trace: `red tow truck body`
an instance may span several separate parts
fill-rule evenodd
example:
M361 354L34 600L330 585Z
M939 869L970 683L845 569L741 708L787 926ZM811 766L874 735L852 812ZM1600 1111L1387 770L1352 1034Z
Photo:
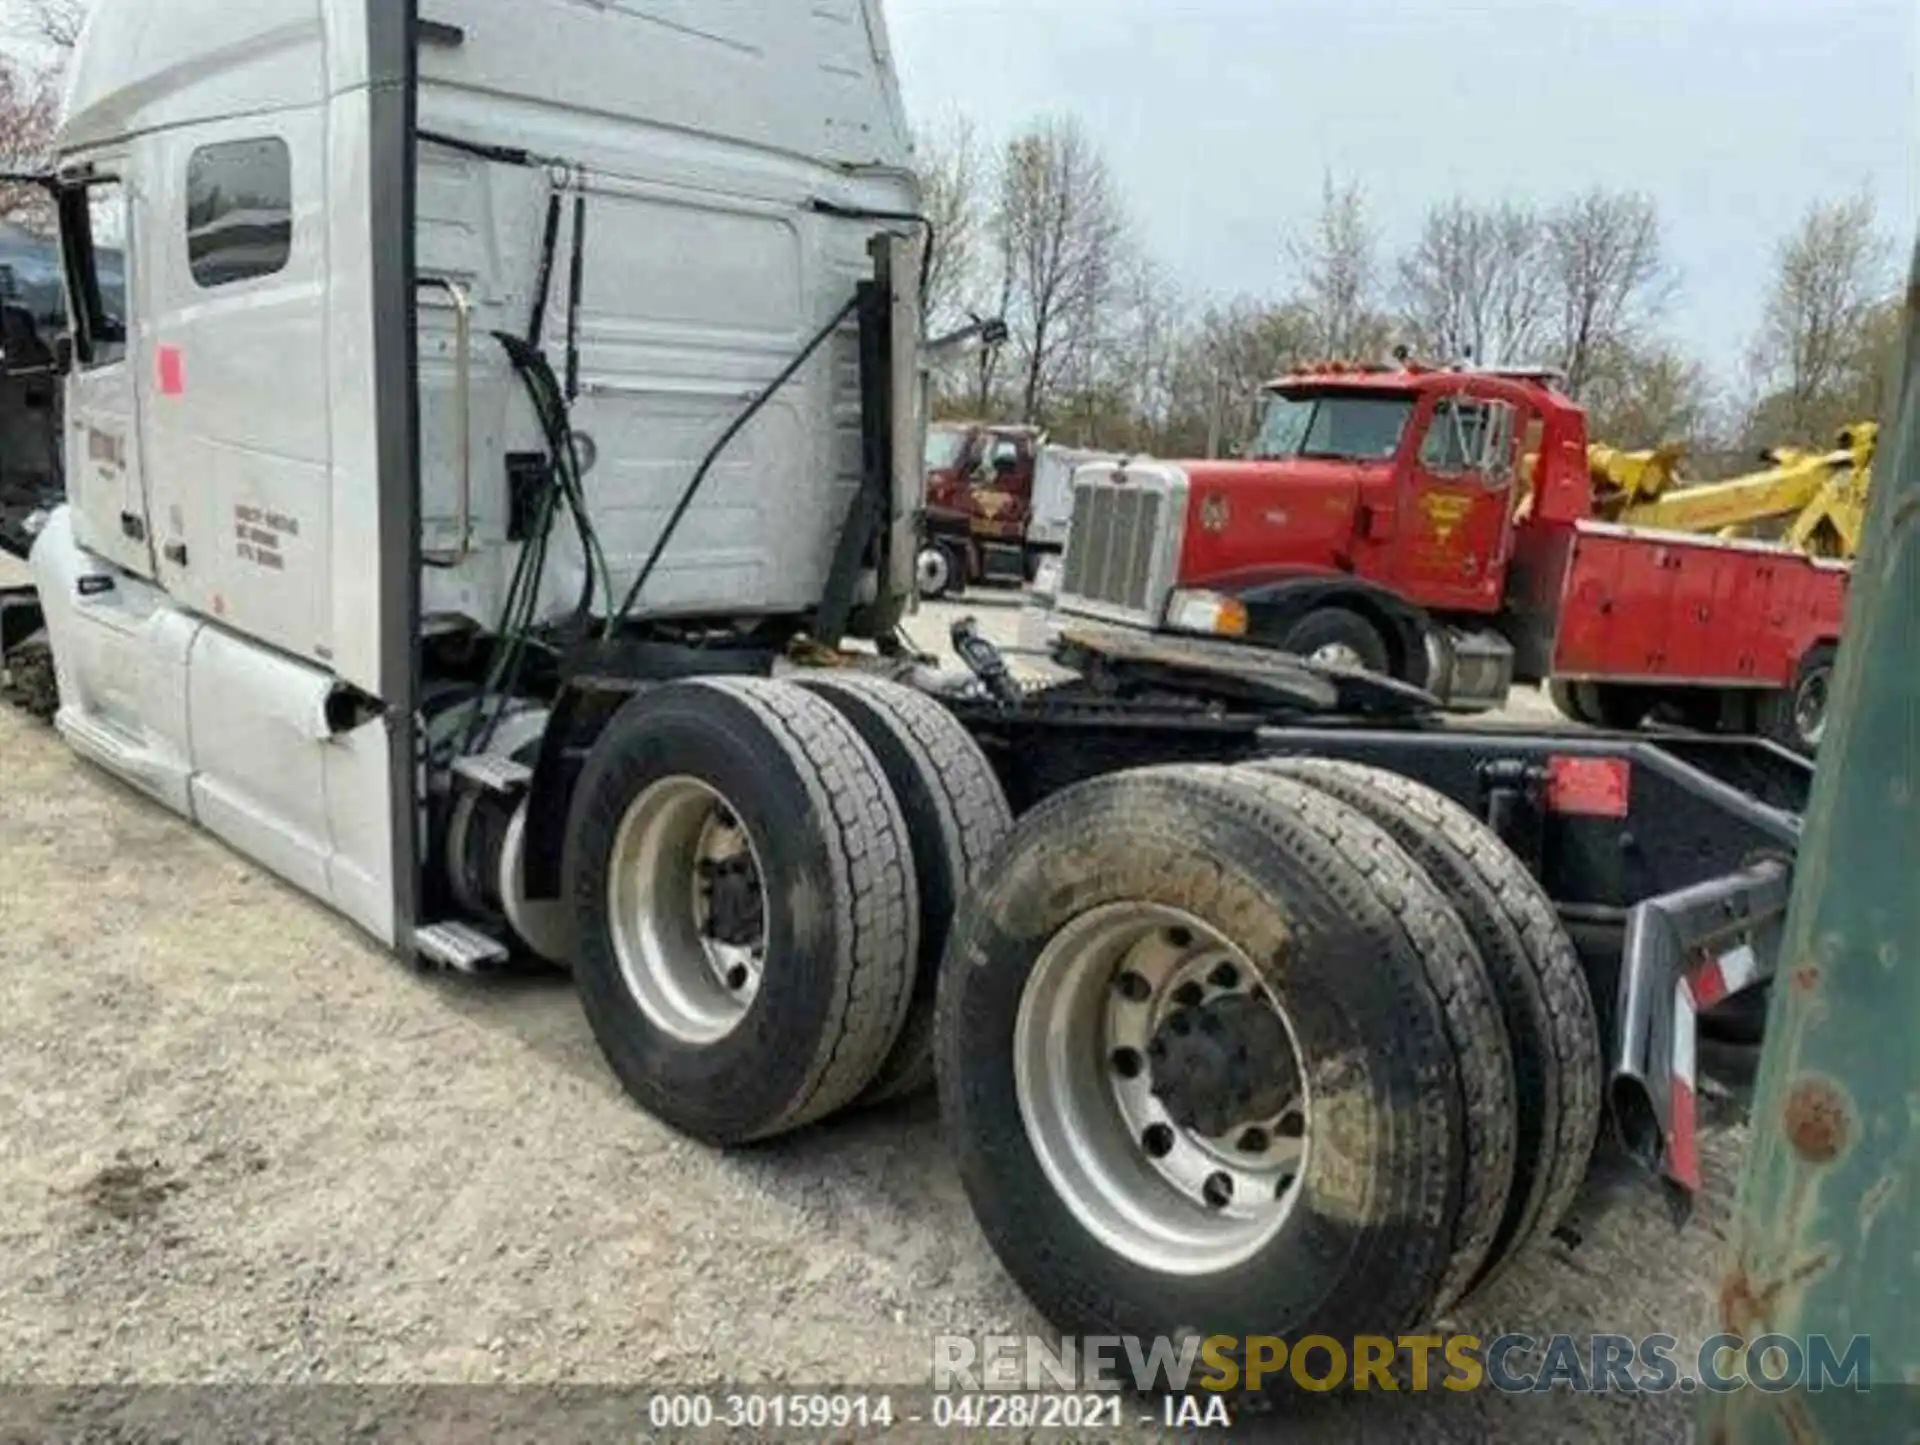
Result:
M1331 366L1275 381L1260 434L1244 460L1168 462L1135 459L1077 474L1074 526L1052 604L1056 611L1164 630L1210 633L1366 665L1427 688L1461 710L1500 706L1514 682L1557 682L1556 696L1583 696L1592 721L1629 725L1662 708L1697 726L1767 732L1838 643L1845 607L1849 569L1768 544L1622 527L1596 519L1584 412L1544 373L1407 367L1391 369Z
M946 549L953 582L1005 581L1019 586L1027 580L1027 536L1032 517L1036 462L1043 435L1034 427L949 421L928 428L926 498L928 544Z

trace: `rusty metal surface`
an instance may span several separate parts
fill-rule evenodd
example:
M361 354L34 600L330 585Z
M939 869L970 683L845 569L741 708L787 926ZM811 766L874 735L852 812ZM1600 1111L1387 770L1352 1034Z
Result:
M1792 986L1775 991L1753 1116L1753 1144L1719 1301L1723 1328L1750 1341L1764 1334L1826 1335L1841 1349L1857 1334L1871 1337L1871 1391L1742 1391L1705 1402L1703 1438L1761 1445L1909 1438L1920 1422L1920 1100L1920 733L1920 327L1920 250L1916 250L1898 382L1882 489L1873 502L1826 737L1800 852L1781 961Z

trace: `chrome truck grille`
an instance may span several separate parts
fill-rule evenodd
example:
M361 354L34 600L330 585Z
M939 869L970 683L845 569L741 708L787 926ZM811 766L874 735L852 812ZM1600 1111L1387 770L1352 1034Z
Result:
M1159 627L1175 580L1184 530L1187 486L1183 472L1163 465L1097 463L1083 467L1075 476L1071 525L1064 553L1057 609L1147 627Z

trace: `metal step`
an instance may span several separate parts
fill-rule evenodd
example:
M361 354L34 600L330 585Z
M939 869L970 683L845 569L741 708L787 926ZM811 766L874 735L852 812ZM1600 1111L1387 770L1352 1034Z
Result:
M453 764L453 771L456 776L488 792L508 796L518 795L529 787L533 776L532 769L508 756L500 754L483 754L462 757Z
M415 949L423 960L465 973L481 973L510 962L511 954L506 945L472 925L460 922L445 922L421 927L414 934Z

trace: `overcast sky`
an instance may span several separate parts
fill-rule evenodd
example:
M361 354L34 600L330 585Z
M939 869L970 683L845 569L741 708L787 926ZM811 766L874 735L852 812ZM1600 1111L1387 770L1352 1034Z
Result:
M1390 244L1410 239L1428 202L1451 195L1545 201L1594 184L1647 190L1658 203L1681 285L1667 329L1729 381L1754 328L1774 243L1810 200L1869 187L1904 262L1916 235L1920 0L1204 0L886 0L911 117L924 127L964 109L995 136L1046 110L1078 114L1107 153L1150 249L1193 292L1273 292L1286 284L1280 237L1312 222L1324 167L1360 180Z

